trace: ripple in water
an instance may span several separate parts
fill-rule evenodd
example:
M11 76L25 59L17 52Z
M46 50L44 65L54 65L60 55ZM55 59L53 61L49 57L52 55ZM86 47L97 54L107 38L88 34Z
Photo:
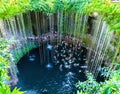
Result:
M47 57L52 54L49 54L52 52L47 53L48 49L45 49L45 51L43 55L43 49L40 49L36 48L38 49L34 49L28 53L30 54L23 57L21 59L18 63L19 76L18 74L19 81L17 85L17 87L21 88L21 90L26 91L26 94L75 94L76 90L75 85L75 83L79 80L83 81L86 80L85 74L82 72L78 72L66 69L63 68L60 72L59 65L55 65L50 58L48 59ZM39 57L43 56L44 55L44 56L41 61L41 58ZM30 63L30 62L34 62L35 63ZM43 59L45 56L45 60ZM41 53L38 53L39 52Z

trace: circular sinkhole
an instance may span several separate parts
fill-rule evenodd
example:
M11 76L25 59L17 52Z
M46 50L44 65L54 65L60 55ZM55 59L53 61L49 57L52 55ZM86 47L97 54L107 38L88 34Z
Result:
M82 81L86 81L85 70L84 64L85 66L85 61L86 49L83 47L82 47L66 42L63 41L59 43L54 42L50 43L51 42L46 42L42 43L39 47L32 50L20 59L20 60L17 65L19 72L18 77L19 81L18 82L17 87L22 88L20 89L27 92L24 94L73 94L75 93L77 89L75 86L75 85L79 80Z

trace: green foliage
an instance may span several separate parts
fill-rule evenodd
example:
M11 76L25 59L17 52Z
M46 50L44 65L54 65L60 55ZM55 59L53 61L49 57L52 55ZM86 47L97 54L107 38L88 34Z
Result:
M40 11L48 13L52 13L56 10L55 5L55 1L57 0L31 0L30 3L30 9L28 10L33 11L39 11L40 13Z
M112 0L0 0L0 19L10 18L11 17L29 11L38 11L44 12L48 14L57 12L57 10L71 13L72 12L82 14L87 14L95 17L95 12L99 14L98 15L102 16L105 21L106 21L110 28L110 30L114 30L115 31L120 32L120 19L119 21L120 15L120 4L109 2ZM119 70L112 74L112 75L109 81L105 81L104 83L97 83L91 74L88 74L88 80L84 82L78 82L77 85L77 87L81 90L76 93L79 94L120 94L120 87L119 89L120 83L120 72ZM1 94L23 94L16 91L18 91L17 89L13 90L13 93L10 90L9 86L4 85L6 79L8 79L7 72L7 68L9 68L12 57L9 51L9 43L4 39L0 39L0 94ZM18 61L22 55L28 52L31 48L24 48L26 49L21 49L25 52L19 51L16 55L16 61ZM120 46L116 44L119 44L118 41L114 43L116 47L117 45L117 49L116 53L114 57L116 57L118 52L119 52ZM116 33L117 38L116 38L115 42L119 38L120 33ZM113 61L114 63L114 60Z
M0 18L8 18L19 14L22 13L29 11L37 11L41 12L40 11L44 12L48 14L50 13L54 13L58 10L62 10L64 11L71 12L71 11L73 12L84 13L85 8L86 9L85 5L91 0L6 0L8 1L1 0L0 2L2 5L0 7Z
M22 44L21 43L19 40L19 42L14 40L15 41L11 43L15 44L18 44L18 47L17 45L15 46L17 47L12 49L12 53L14 58L14 62L17 63L18 63L18 62L21 58L22 57L26 54L30 52L29 51L33 49L34 48L38 47L40 45L38 45L33 42L24 42L26 43ZM20 44L23 46L19 47Z
M103 17L105 21L109 24L110 28L111 29L109 30L120 31L120 20L119 22L120 14L120 4L110 2L112 1L110 0L5 0L1 0L0 3L0 19L7 18L23 13L29 11L40 11L44 12L48 14L52 13L56 13L58 9L66 12L76 12L82 14L87 14L91 16L95 16L94 13L96 12Z
M15 88L11 91L9 86L7 85L2 85L4 86L0 87L0 94L24 94L24 92L20 92L19 89Z
M120 86L119 88L120 84L120 70L115 70L117 71L112 71L112 74L110 79L104 83L103 82L101 89L100 87L101 94L120 94Z
M7 68L9 67L11 56L10 58L9 51L9 46L6 45L10 44L5 40L6 39L0 38L0 84L2 84L5 79L8 78L7 73Z
M120 69L118 70L111 71L111 75L109 79L110 80L107 80L104 82L99 83L94 80L96 79L94 79L92 74L89 73L87 74L88 80L84 82L78 82L76 85L77 88L78 86L79 90L78 92L77 90L77 94L120 94Z
M10 66L11 58L12 60L12 55L10 54L9 43L6 39L2 38L0 38L0 94L22 94L25 92L20 92L19 89L15 88L12 92L10 89L10 86L6 84L7 80L9 79L8 74L8 69Z
M58 10L62 10L68 12L75 12L79 13L84 14L84 11L86 7L85 5L89 3L88 2L91 0L56 0L56 6Z
M96 12L103 17L105 21L109 24L110 28L110 30L120 31L120 20L119 22L120 14L120 4L110 2L112 1L110 0L5 0L1 0L0 3L0 19L5 18L11 17L28 11L40 11L44 12L48 14L57 12L57 10L61 10L67 12L76 12L82 14L87 14L95 17L94 12Z
M120 23L119 19L120 15L120 4L110 2L112 1L110 0L91 0L89 4L85 5L87 6L87 9L85 10L87 14L90 14L88 15L94 16L94 12L96 12L103 17L106 22L107 22L110 27L110 30L119 31L120 31Z
M96 94L96 92L98 92L99 89L101 85L98 82L95 81L95 79L94 79L93 75L91 73L87 73L87 77L88 78L87 81L81 82L80 81L76 84L76 86L80 91L78 91L79 93L76 94L79 94L80 93L81 94L83 93L83 94ZM81 91L82 93L80 93ZM84 92L84 93L83 92Z
M0 8L0 18L7 18L17 15L26 11L28 10L26 9L30 8L29 1L29 0L0 0L0 5L1 3Z

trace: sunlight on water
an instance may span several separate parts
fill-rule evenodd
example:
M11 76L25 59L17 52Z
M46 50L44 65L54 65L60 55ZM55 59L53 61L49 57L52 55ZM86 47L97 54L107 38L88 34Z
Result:
M52 50L53 46L49 44L47 45L47 49Z
M47 69L49 69L53 68L53 65L50 63L49 62L46 66Z

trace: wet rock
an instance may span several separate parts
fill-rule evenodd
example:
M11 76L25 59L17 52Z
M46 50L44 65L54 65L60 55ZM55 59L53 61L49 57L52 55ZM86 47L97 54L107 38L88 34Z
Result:
M11 78L8 83L9 85L14 86L17 84L18 80L18 78Z

